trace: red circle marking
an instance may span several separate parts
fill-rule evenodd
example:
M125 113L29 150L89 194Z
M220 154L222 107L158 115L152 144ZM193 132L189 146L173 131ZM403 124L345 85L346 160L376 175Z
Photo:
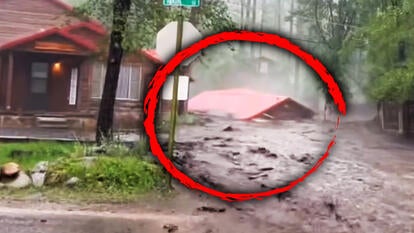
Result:
M227 201L243 201L253 199L258 199L288 191L304 180L321 166L324 160L328 157L330 149L335 143L336 134L332 139L327 148L323 156L316 162L314 166L301 177L291 182L286 186L267 191L254 193L225 193L205 186L196 182L175 167L173 163L165 155L157 139L154 124L155 112L158 101L158 94L168 75L173 72L181 62L194 55L201 50L213 45L228 41L243 41L259 43L264 43L279 47L290 52L303 60L308 66L312 68L327 85L328 90L338 108L339 112L346 115L346 105L339 87L322 63L310 54L305 52L298 46L286 39L274 34L245 31L235 31L233 32L222 32L208 37L199 41L178 53L165 65L159 68L149 85L147 95L144 101L144 112L147 116L144 122L144 126L149 139L151 151L158 158L160 162L171 175L178 180L188 188L198 190L217 197ZM339 121L339 116L336 127L338 129Z

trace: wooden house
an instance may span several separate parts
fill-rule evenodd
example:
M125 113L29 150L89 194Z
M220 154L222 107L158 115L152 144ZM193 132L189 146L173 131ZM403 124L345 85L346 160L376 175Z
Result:
M95 130L98 109L104 81L106 61L104 49L107 45L109 35L107 31L100 23L91 20L83 21L71 15L72 7L65 4L59 0L0 0L0 128L24 128L41 127L64 128L76 130L91 131ZM141 122L143 118L142 104L147 84L152 77L158 64L159 60L154 52L146 50L126 57L123 61L120 74L117 93L114 120L115 128L121 130L141 128Z
M404 103L386 102L378 102L378 120L380 124L381 129L387 132L393 133L398 135L413 136L414 134L414 101L405 101Z

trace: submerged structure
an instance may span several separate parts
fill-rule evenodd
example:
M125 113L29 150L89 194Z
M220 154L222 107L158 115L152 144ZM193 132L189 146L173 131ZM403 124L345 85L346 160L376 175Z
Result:
M267 93L263 93L247 89L242 89L238 88L236 89L215 90L203 92L191 99L188 104L188 110L191 112L219 116L227 116L239 120L272 119L286 120L289 119L311 119L315 114L312 110L301 104L289 97L276 95Z

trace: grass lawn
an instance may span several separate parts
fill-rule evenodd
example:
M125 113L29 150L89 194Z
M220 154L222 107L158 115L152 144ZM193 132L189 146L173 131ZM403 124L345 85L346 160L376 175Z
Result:
M150 195L164 195L168 192L165 174L160 166L139 155L139 150L129 150L118 146L114 146L110 149L108 154L96 156L92 166L86 166L84 161L85 147L74 143L40 142L31 142L27 143L4 143L0 144L0 165L9 162L17 162L28 173L39 161L49 161L49 166L44 187L39 188L31 187L19 190L7 189L0 189L0 196L15 199L23 199L36 193L40 193L49 199L60 200L84 200L100 202L122 202L135 200ZM72 177L77 177L80 181L73 187L66 187L65 182Z
M27 143L0 143L0 165L9 162L15 162L19 164L24 170L29 170L33 168L38 162L43 161L51 161L55 160L60 157L68 156L76 152L76 145L73 143L44 142L29 142Z

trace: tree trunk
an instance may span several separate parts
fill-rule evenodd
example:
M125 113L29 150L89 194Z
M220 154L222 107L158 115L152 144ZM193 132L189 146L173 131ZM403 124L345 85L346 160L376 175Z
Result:
M107 69L106 71L104 87L100 104L99 112L96 131L96 141L99 146L101 144L103 139L107 139L112 140L112 133L114 109L117 88L121 64L124 51L122 45L124 32L126 27L128 15L131 5L131 0L114 0L113 5L113 22L109 48L109 52L107 62Z

